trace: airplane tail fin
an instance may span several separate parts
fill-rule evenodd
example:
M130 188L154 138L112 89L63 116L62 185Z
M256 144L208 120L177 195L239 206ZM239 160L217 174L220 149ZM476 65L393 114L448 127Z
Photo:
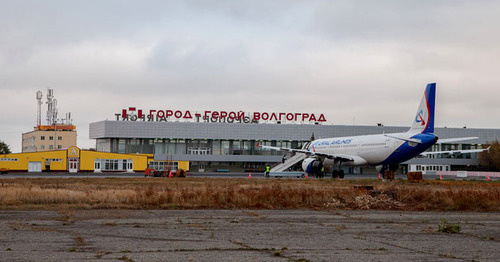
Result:
M415 118L409 131L407 132L416 133L433 133L434 131L435 104L435 99L436 83L429 83L426 88L419 107Z

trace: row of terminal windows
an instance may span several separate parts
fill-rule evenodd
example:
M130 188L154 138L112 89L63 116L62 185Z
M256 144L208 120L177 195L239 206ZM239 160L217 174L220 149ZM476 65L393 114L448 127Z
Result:
M186 139L136 139L97 139L97 151L106 151L118 153L134 153L165 154L181 154L204 155L281 155L282 153L275 150L262 150L256 147L258 142L261 145L291 148L301 148L306 141L281 141L235 140L226 140Z
M53 136L49 136L49 140L52 140L50 141L54 140L54 137ZM58 140L61 141L62 140L62 136L58 136ZM41 136L40 140L41 138L41 140L45 140L45 136Z
M449 166L445 165L446 166L440 165L416 165L416 170L419 171L449 171Z
M16 162L19 160L16 158L1 158L0 161L5 162Z
M174 171L178 170L178 162L174 161L149 161L148 166L149 168L162 171L163 170L170 170Z
M95 159L95 169L105 171L120 171L131 170L133 165L133 164L132 160L122 159Z
M48 158L44 160L47 162L61 162L64 160L62 159Z
M54 149L54 145L49 145L48 149ZM40 148L40 149L44 150L45 149L45 145L41 145ZM62 149L62 146L60 145L57 146L58 149Z
M5 162L16 162L19 160L16 158L0 158L0 161ZM64 160L62 159L48 158L44 160L47 162L61 162Z
M291 148L301 148L308 141L283 141L275 140L271 141L253 140L234 140L212 139L152 139L130 138L113 138L109 139L97 139L97 150L101 151L119 153L137 153L160 154L219 155L281 155L282 152L275 150L262 150L256 147L258 142L261 145ZM428 151L438 151L463 150L481 148L481 145L475 144L450 144L446 145L435 145ZM466 159L477 158L477 153L457 154L444 154L427 156L430 158L451 158ZM386 143L374 143L372 144L363 144L363 146L384 146ZM344 145L345 148L356 147L352 145Z

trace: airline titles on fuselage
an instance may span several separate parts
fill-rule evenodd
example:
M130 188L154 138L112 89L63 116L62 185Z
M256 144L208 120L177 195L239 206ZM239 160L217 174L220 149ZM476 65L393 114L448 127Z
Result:
M321 147L333 145L339 145L350 144L353 140L352 138L348 138L346 139L336 139L330 140L332 139L326 140L321 140L313 142L313 146L316 147Z

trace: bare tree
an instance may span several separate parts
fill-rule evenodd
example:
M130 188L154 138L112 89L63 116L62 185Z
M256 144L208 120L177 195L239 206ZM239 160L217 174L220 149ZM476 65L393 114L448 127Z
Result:
M490 147L489 151L484 151L480 153L479 154L479 164L481 168L490 171L499 171L500 169L500 144L498 140L496 140L496 141L486 146L490 146Z

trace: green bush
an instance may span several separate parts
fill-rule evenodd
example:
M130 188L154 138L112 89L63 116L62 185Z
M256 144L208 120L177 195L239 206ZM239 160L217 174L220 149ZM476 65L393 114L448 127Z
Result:
M448 223L446 219L443 219L443 223L439 225L438 231L440 232L447 233L460 233L461 229L461 227L459 224L449 223Z

